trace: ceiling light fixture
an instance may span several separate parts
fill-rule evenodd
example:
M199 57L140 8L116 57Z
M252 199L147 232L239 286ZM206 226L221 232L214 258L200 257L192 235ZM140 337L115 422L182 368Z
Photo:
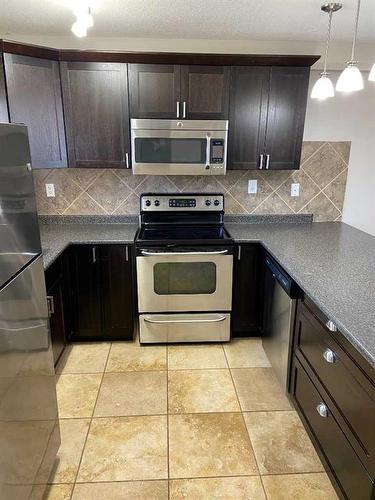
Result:
M333 13L341 9L343 5L340 3L327 3L322 5L321 10L329 14L328 30L327 34L325 54L323 71L320 75L320 77L315 83L312 90L311 94L311 98L323 100L330 97L334 97L334 88L331 80L327 71L327 65L331 33L332 17Z
M74 13L76 17L76 20L71 29L74 34L78 37L85 37L87 34L87 29L92 27L94 24L93 18L90 6L82 4L77 8L75 8Z
M340 75L336 85L336 90L342 92L349 92L362 90L364 86L363 79L362 75L358 67L358 63L355 60L355 49L357 37L358 30L358 26L360 10L360 6L361 0L358 0L357 4L357 8L354 33L352 46L351 59L347 62L347 66Z

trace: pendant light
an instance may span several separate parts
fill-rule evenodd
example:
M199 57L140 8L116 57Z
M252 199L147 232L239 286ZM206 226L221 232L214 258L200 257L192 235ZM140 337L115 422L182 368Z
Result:
M79 38L87 36L87 29L92 27L94 23L92 15L90 5L81 4L73 10L76 17L76 21L72 26L71 31Z
M311 98L323 100L330 97L334 97L334 88L331 80L328 75L327 68L327 64L329 49L331 33L332 17L333 13L341 9L343 5L340 3L327 3L322 5L321 10L329 14L328 30L327 34L325 54L323 71L320 75L320 78L316 82L313 87L311 94Z
M355 60L355 49L357 37L360 8L361 0L358 0L357 4L357 8L354 33L352 46L351 59L347 62L347 66L340 75L336 85L336 90L342 92L350 92L355 91L362 90L364 86L363 79L362 75Z
M375 62L374 65L373 65L369 75L368 80L371 81L375 82Z

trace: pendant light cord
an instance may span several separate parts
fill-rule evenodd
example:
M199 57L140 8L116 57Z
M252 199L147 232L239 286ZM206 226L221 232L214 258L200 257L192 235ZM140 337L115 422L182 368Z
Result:
M357 38L358 26L359 20L360 8L361 0L358 0L357 7L356 20L355 25L355 29L353 39L352 50L351 57L351 61L354 61L355 55L355 50Z
M327 37L326 42L326 46L324 63L323 74L326 74L327 72L327 63L329 50L331 34L331 28L333 12L332 8L329 12L329 19Z

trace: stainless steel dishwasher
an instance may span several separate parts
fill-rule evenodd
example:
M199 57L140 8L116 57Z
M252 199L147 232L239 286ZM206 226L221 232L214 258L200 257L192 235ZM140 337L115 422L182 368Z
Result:
M278 379L283 389L287 392L289 385L289 378L288 376L291 359L292 344L292 333L294 328L296 311L296 301L301 294L301 290L298 286L290 277L268 254L265 255L264 308L263 335L263 346L266 353Z

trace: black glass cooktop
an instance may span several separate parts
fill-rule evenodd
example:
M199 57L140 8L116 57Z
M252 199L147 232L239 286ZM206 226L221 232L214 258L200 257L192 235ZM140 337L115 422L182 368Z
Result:
M138 240L153 242L154 241L190 241L188 240L197 241L201 241L205 242L210 240L231 241L231 239L225 228L221 225L213 226L164 226L142 227L138 236Z

